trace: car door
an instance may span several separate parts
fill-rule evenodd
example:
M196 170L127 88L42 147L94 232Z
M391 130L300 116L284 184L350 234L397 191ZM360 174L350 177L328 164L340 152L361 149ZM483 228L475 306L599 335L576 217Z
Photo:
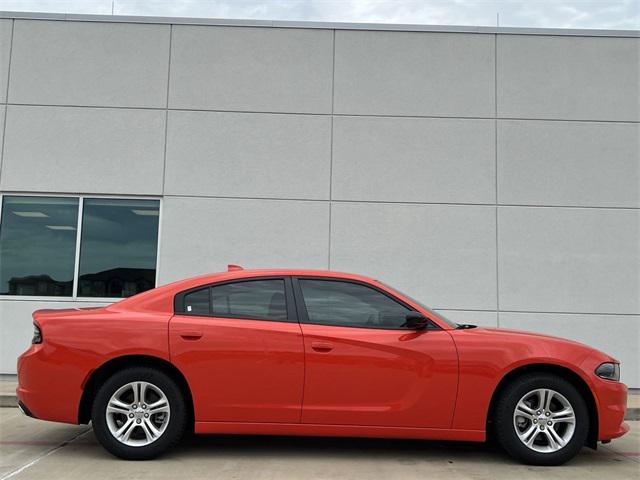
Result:
M454 343L450 334L433 323L425 330L410 330L404 327L406 314L413 309L381 289L359 282L324 278L299 277L293 280L304 339L306 366L302 423L410 427L450 428L456 399L458 359Z
M303 339L293 304L290 278L272 277L239 280L195 288L176 296L176 312L170 322L169 332L171 359L187 378L193 396L196 422L270 422L299 423L301 418L301 402L303 390L304 364Z

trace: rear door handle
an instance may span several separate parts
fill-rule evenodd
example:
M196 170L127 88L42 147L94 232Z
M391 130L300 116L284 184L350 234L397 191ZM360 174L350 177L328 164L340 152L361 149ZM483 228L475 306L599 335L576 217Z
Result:
M203 335L204 334L200 331L184 331L179 333L182 338L186 340L196 340L200 339Z
M334 347L333 344L326 342L319 342L316 341L312 342L311 346L314 351L326 353L332 351Z

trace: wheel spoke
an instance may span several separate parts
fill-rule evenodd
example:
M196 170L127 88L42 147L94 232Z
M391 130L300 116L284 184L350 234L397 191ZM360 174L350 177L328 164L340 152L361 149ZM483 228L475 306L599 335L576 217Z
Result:
M138 404L140 400L139 390L140 382L135 382L132 384L133 396L133 402L134 404Z
M553 427L551 427L546 430L548 439L553 439L553 444L551 440L550 441L550 445L556 444L555 445L555 449L559 449L565 446L565 442L564 440Z
M115 433L116 438L123 440L128 440L132 430L135 428L135 424L133 418L128 418L127 420Z
M162 399L148 406L149 410L149 415L153 415L159 413L165 412L169 412L169 407L168 402L164 399Z
M149 418L145 418L142 424L146 434L146 431L150 432L149 435L152 439L154 439L160 435L161 433L156 427L150 420Z
M546 389L544 390L545 398L543 409L548 412L551 410L551 402L554 396L555 392Z
M520 400L516 406L516 414L517 414L526 418L533 418L535 415L535 411L524 402L524 400Z
M545 430L544 432L543 430L544 435L548 442L549 448L553 451L557 450L559 448L554 438L549 432L549 430Z
M161 433L147 420L149 419L145 419L140 425L145 435L147 442L151 442L157 438Z
M560 411L551 413L551 418L557 423L563 422L564 423L575 423L575 418L574 413L572 408L566 408Z
M537 426L532 424L525 432L518 432L518 434L521 440L527 445L528 445L532 444L535 439L537 435Z
M130 412L128 406L122 403L112 399L107 407L107 413L121 414L126 415Z
M140 392L139 393L139 402L141 403L145 403L146 393L148 383L144 382L140 382L139 385Z

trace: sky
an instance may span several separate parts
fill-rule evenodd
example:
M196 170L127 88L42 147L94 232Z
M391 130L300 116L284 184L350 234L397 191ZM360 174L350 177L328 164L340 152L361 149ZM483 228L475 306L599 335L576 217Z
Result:
M215 18L236 19L293 20L339 22L392 23L438 25L459 25L524 27L600 29L640 29L640 0L261 0L14 0L0 0L0 11L29 11L71 13Z

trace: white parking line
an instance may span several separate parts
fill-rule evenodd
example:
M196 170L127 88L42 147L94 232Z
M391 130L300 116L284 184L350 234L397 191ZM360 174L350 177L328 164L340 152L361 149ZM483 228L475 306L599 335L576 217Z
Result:
M56 446L48 450L31 461L24 465L0 478L0 480L7 480L19 474L30 467L36 464L41 460L45 458L78 439L92 430L93 429L89 428L78 434L72 438L63 442Z

